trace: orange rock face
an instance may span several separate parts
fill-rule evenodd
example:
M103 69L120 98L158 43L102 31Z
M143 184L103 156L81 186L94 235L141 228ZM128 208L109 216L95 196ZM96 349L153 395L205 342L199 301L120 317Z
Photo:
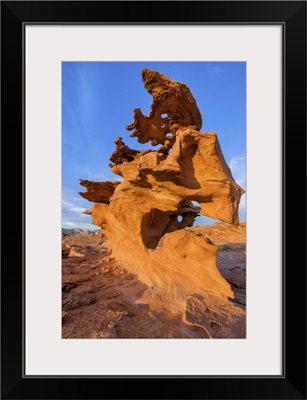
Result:
M173 81L159 72L143 69L142 74L145 87L153 97L149 116L144 116L139 108L134 110L134 122L126 128L135 131L129 136L136 137L141 144L150 141L152 145L162 145L157 151L147 150L141 151L133 150L124 144L120 137L115 140L116 148L110 158L112 171L122 177L122 181L93 182L80 181L88 190L82 196L96 203L86 213L91 214L93 224L100 226L101 233L107 237L110 256L121 266L137 276L148 288L138 301L147 303L156 308L182 313L184 319L188 298L195 295L217 305L228 304L228 298L234 297L231 287L221 275L216 266L216 258L217 246L200 233L190 230L198 213L235 225L239 225L238 212L239 201L244 191L234 180L231 172L224 159L217 136L214 132L200 132L202 121L196 102L189 89L185 84ZM194 205L193 201L199 203L199 207Z

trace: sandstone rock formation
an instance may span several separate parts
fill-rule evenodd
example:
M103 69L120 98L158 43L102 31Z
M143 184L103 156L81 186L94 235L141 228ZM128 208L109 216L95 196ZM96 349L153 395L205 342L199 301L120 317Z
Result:
M209 237L219 248L217 253L216 264L221 274L231 285L235 298L230 302L222 304L215 302L209 302L207 297L203 299L198 295L188 296L186 303L186 319L191 325L184 322L180 313L175 316L166 310L157 310L145 304L140 304L135 302L149 287L140 282L137 276L126 271L107 255L108 251L106 237L100 239L98 235L83 235L81 229L78 235L63 236L62 241L64 247L68 250L78 248L83 257L77 256L74 252L62 258L62 338L169 338L201 338L205 337L218 338L245 338L245 316L246 292L245 288L246 274L245 252L246 248L246 227L244 222L237 226L220 222L214 225L198 226L189 229ZM91 298L95 301L83 301ZM78 297L71 297L74 292ZM205 329L199 329L199 325Z
M91 209L85 212L92 216L92 223L99 226L102 234L108 238L108 246L111 258L131 273L137 275L140 281L148 287L138 302L144 302L157 309L166 309L175 314L180 312L185 320L186 310L191 298L196 296L201 301L232 309L228 299L233 297L233 290L216 268L216 254L218 247L203 235L190 229L198 213L235 225L239 225L238 212L239 201L244 191L234 180L231 172L224 159L217 136L214 132L200 132L202 119L195 100L186 84L173 81L158 72L143 68L142 75L144 86L153 98L149 115L143 115L140 109L134 109L134 122L127 126L131 137L137 137L140 143L146 143L150 141L153 146L160 145L158 150L131 150L119 137L115 140L116 148L110 158L111 162L110 167L114 173L122 177L123 181L92 182L85 180L79 181L88 191L79 194L90 201L95 203Z

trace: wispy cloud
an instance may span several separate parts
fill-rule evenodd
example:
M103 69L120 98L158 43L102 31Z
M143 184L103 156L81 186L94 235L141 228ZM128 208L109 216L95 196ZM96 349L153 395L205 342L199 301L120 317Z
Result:
M62 193L62 228L79 228L84 229L95 230L99 228L91 224L91 216L83 213L86 209L91 208L91 203L85 200L80 197L80 199L73 195L71 195L67 189L64 189Z
M245 189L246 185L246 172L245 157L235 156L230 159L229 164L233 177L238 184L244 189Z
M80 207L77 206L72 203L68 202L69 201L62 200L62 209L66 211L68 211L74 213L82 213L84 210L84 208Z
M224 71L222 67L212 64L208 64L208 68L209 76L214 77L219 77L224 76Z
M229 164L233 177L238 184L245 190L246 190L246 158L241 156L235 156L230 159ZM244 194L241 198L239 209L240 220L245 220L246 218L246 194Z
M116 180L122 180L122 178L121 177L116 175L111 171L109 167L103 167L98 170L98 169L88 167L87 165L82 165L78 164L74 166L75 173L79 175L81 180L82 179L87 179L95 181Z

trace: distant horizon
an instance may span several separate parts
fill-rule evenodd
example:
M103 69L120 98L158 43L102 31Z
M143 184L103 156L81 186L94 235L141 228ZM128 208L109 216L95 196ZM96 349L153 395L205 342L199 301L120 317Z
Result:
M95 181L117 180L121 179L109 169L109 157L115 149L114 139L120 136L129 147L138 150L152 149L156 150L159 148L139 144L135 138L131 138L125 127L133 121L133 108L140 108L143 114L148 114L152 98L143 87L141 68L148 68L159 71L174 80L185 83L191 90L202 116L203 122L201 132L216 131L226 163L230 168L234 179L246 191L246 66L245 62L62 62L62 229L100 230L98 226L91 224L91 216L82 212L91 208L94 203L89 202L78 194L85 189L79 185L79 178ZM218 221L204 216L196 217L194 226L214 225ZM246 195L243 194L239 209L240 222L246 222Z
M98 227L94 229L92 228L81 228L76 226L76 227L69 228L63 227L60 229L70 230L79 229L83 231L88 230L92 232L96 231L100 231L100 228L98 226L94 225L92 226L96 227L94 226ZM212 224L200 225L193 225L193 228L196 227L212 226L219 223L227 225L231 225L231 224L221 221L216 221ZM240 221L240 224L246 223L246 221Z

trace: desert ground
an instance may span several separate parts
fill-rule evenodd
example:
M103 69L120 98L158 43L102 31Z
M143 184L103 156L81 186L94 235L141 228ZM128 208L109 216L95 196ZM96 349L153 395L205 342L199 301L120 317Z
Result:
M188 299L185 314L185 322L180 316L169 313L167 308L156 310L151 306L137 302L147 288L137 277L116 264L108 250L107 237L100 237L99 232L84 231L80 229L62 230L62 338L157 338L244 338L246 334L245 328L246 298L246 224L242 223L238 226L229 225L224 223L218 223L210 226L199 226L184 229L191 230L207 238L218 247L216 263L221 274L231 286L234 296L230 303L233 309L231 315L232 320L227 319L228 312L223 312L222 307L215 307L210 304L206 304L197 294L192 296Z

